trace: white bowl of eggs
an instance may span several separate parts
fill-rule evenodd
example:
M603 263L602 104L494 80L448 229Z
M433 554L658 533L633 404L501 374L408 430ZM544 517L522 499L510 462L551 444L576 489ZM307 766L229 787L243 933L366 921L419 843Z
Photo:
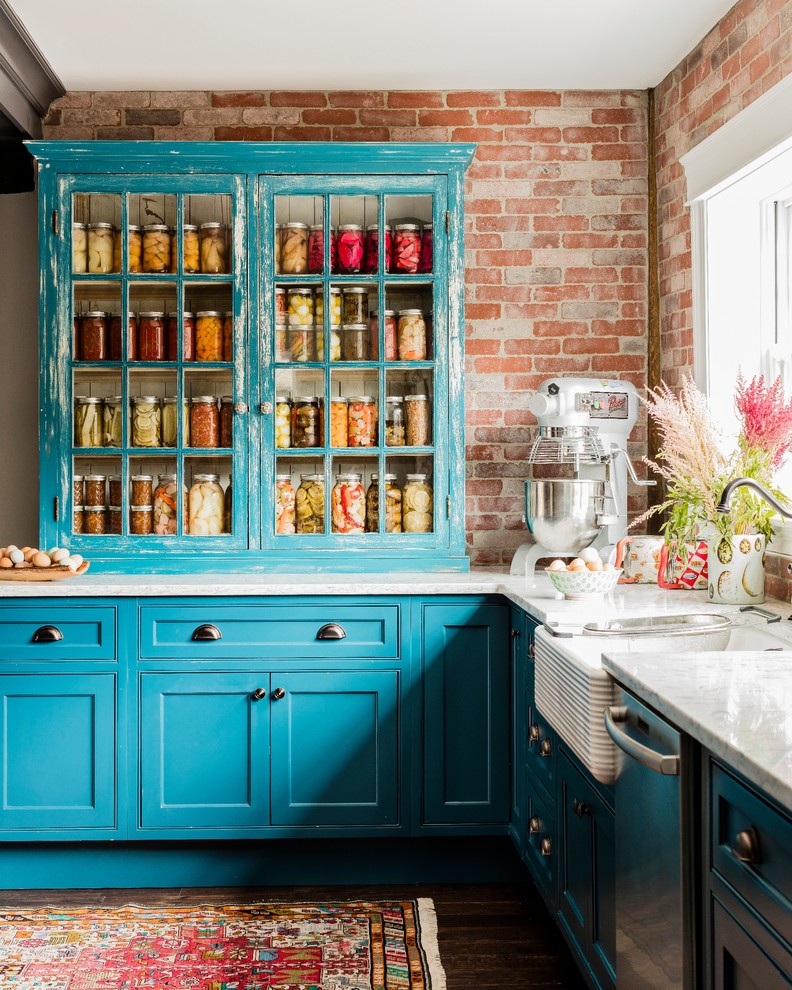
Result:
M601 597L615 588L623 570L607 563L603 563L597 551L592 546L581 550L579 556L568 563L557 558L545 569L556 589L564 594L565 599L577 600Z

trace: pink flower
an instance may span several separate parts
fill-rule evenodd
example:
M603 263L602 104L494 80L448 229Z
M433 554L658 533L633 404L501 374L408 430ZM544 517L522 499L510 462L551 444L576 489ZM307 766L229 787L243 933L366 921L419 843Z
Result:
M740 372L737 378L735 404L738 413L742 420L742 439L747 448L764 452L769 456L774 469L780 467L792 448L792 399L785 401L780 375L770 386L765 384L764 375L754 376L748 384Z

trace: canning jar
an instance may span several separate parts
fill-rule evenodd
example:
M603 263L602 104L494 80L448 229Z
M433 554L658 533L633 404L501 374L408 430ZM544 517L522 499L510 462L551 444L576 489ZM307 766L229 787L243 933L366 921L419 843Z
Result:
M386 396L385 425L385 446L405 446L405 432L403 399L399 396Z
M421 248L419 269L421 273L430 273L433 269L433 228L431 223L426 223L423 227L421 237Z
M307 271L308 239L308 225L300 222L287 222L282 226L280 256L280 272L284 274L303 274Z
M205 274L220 274L228 271L227 244L227 229L225 224L218 222L208 222L202 224L200 228L200 271Z
M429 408L428 399L425 394L405 395L406 446L426 446L429 442Z
M292 409L291 402L288 396L284 395L277 395L275 401L275 446L279 449L287 449L291 447L292 418Z
M292 446L296 448L305 448L318 447L322 445L321 428L319 401L317 396L294 396L293 403Z
M72 226L72 269L74 274L84 274L87 270L87 224L75 222Z
M84 507L106 506L106 476L99 474L91 474L85 476L85 484Z
M101 447L103 435L103 400L97 397L83 396L77 396L75 400L75 446L83 448Z
M392 473L385 473L384 478L385 504L386 508L385 533L398 533L402 531L402 493L396 482L396 475ZM379 532L379 495L378 474L373 474L366 495L366 532Z
M289 361L302 363L316 360L316 333L313 323L304 325L294 324L290 325L288 332L288 338L290 353Z
M275 362L289 362L291 359L291 353L289 345L287 324L277 324L275 330Z
M158 535L176 535L177 531L178 506L177 501L177 483L175 474L161 474L158 478L157 486L153 495L153 532ZM183 502L186 511L186 489L183 485ZM187 532L187 521L185 517L184 524L184 531Z
M368 305L368 289L360 286L351 286L342 288L342 322L345 324L366 322L368 315L367 311Z
M140 361L165 361L165 313L161 311L147 311L139 313L138 328L138 356Z
M152 496L153 476L146 474L135 474L130 477L131 488L130 497L130 505L151 505L152 501Z
M383 332L384 360L389 361L396 360L398 352L397 343L397 324L395 311L387 309L383 313L383 321L384 325ZM370 323L371 359L377 360L379 353L379 312L374 312L371 317Z
M84 476L80 475L72 475L72 501L74 506L83 505L84 497Z
M336 271L342 274L354 274L360 272L363 264L364 246L364 238L363 227L358 224L344 224L338 226L336 239L337 257Z
M103 311L91 311L83 314L80 323L80 358L85 361L97 362L107 360L109 351L108 314Z
M216 397L210 395L194 396L191 401L190 429L191 437L191 446L197 448L214 448L220 446L220 434L219 411Z
M201 473L193 475L193 482L188 495L188 530L190 535L210 536L222 534L224 522L224 496L217 474Z
M277 535L290 535L295 533L295 494L289 474L277 474L276 479L276 512L275 529Z
M416 309L400 310L398 321L398 360L425 360L427 355L426 332L426 327L422 310Z
M310 287L297 286L288 288L288 307L287 312L289 325L313 325L314 317L313 291Z
M151 504L142 505L132 504L130 507L130 532L134 535L150 535L152 531L152 521L153 512Z
M231 475L229 475L229 482L224 495L224 511L223 532L230 534L233 532L233 488Z
M118 448L123 446L122 420L123 416L123 396L111 396L104 399L103 416L103 446Z
M106 510L105 506L85 506L83 512L83 533L91 535L101 535L105 533L105 522Z
M228 362L233 362L233 334L234 326L233 311L226 311L224 314L223 331L223 361Z
M182 361L194 361L195 319L193 312L183 312L182 317ZM179 358L178 348L179 344L179 322L177 314L168 314L166 325L166 344L167 360L176 362Z
M365 361L369 359L369 351L370 335L368 323L354 323L343 325L343 357L345 361Z
M112 272L113 268L114 238L114 227L112 223L89 223L87 229L87 269L89 273L99 273L103 274Z
M160 402L157 396L137 396L133 400L132 423L132 446L139 447L152 448L161 447L161 413Z
M330 398L330 445L333 447L348 447L348 401L346 397L339 396Z
M403 493L402 522L404 532L411 533L427 533L432 531L432 520L433 502L432 489L427 480L427 476L424 472L406 475L406 482Z
M395 225L393 257L393 268L396 273L407 274L413 274L418 272L420 261L421 246L420 225L409 223Z
M111 505L107 506L106 521L106 531L110 534L119 536L122 532L122 509L120 505Z
M199 230L198 225L188 224L183 225L183 269L185 273L192 274L200 272L200 245ZM170 267L172 271L176 271L175 258ZM175 254L175 250L171 253Z
M110 318L109 335L110 340L109 351L110 360L119 361L123 360L123 347L124 343L123 320L120 315L114 315ZM132 361L137 360L137 318L134 312L128 312L126 323L127 327L126 336L127 360Z
M377 441L377 417L376 404L372 396L362 396L348 397L348 447L366 447L375 446Z
M165 396L162 401L161 424L162 446L171 448L177 446L178 434L179 400L177 396ZM185 446L187 445L186 436L183 441Z
M195 354L197 362L218 362L223 360L223 326L224 320L223 313L219 311L199 311L197 315L195 333Z
M122 481L120 475L112 475L108 477L108 504L115 505L121 506L122 502Z
M142 239L141 226L131 225L127 227L128 253L128 260L127 271L131 273L139 273L142 269ZM119 274L122 270L122 256L123 234L122 229L117 229L114 234L114 254L113 271Z
M308 241L308 273L322 273L324 269L324 232L322 223L310 226ZM330 232L330 271L334 270L336 263L336 240L334 231L331 227Z
M230 394L221 397L220 412L220 446L224 448L229 448L233 447L233 428L234 406L233 398Z
M281 270L280 266L281 252L282 225L278 224L275 224L274 231L274 271L278 274Z
M332 532L344 534L356 534L365 532L366 505L365 491L362 484L361 475L356 473L339 473L331 493L331 518Z
M164 224L148 224L143 226L142 237L143 271L147 273L164 273L169 271L171 263L172 237L169 227Z
M365 234L363 272L367 273L376 273L378 270L378 224L367 225Z
M282 287L275 287L275 320L276 324L287 323L287 311L286 290Z
M84 531L84 506L75 504L73 507L72 522L72 532L75 534L82 534Z
M321 534L324 530L324 475L318 474L305 474L300 476L300 484L296 493L296 533L301 534Z
M342 323L341 290L336 287L329 288L330 300L330 316L329 320L331 327L340 327ZM324 293L322 288L317 288L315 296L315 321L317 325L322 325L324 321Z

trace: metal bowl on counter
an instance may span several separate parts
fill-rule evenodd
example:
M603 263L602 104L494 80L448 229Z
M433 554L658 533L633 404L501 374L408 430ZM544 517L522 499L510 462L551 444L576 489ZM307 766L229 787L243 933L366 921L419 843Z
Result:
M579 479L545 479L526 481L526 520L529 530L537 543L551 553L576 553L591 544L600 532L601 527L597 522L597 516L602 510L605 492L605 483L601 480Z
M635 652L648 652L672 646L675 652L701 651L719 651L726 648L732 629L732 620L724 614L698 613L686 613L673 615L649 616L634 616L587 623L583 627L583 635L596 636L606 639L609 650Z

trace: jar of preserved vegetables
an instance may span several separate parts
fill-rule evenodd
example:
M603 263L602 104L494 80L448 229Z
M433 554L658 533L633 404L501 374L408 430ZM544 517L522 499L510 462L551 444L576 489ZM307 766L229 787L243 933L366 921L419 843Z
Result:
M366 498L361 475L356 473L339 473L331 493L332 525L332 532L344 534L356 534L365 532Z
M277 324L275 330L275 362L289 362L291 359L291 352L288 337L288 330L287 326L284 322L283 324Z
M369 351L370 335L368 323L354 323L343 325L343 357L345 361L365 361L369 359Z
M386 396L385 425L385 446L403 446L405 442L405 432L403 399L399 396Z
M197 315L195 334L195 342L196 362L218 362L223 360L223 331L224 317L221 311L199 311Z
M175 396L165 396L162 401L161 427L162 441L162 447L176 447L178 438L179 399ZM188 446L188 432L183 439L184 446ZM186 404L182 404L185 420L187 419Z
M274 270L277 274L281 271L281 267L280 263L281 253L282 225L276 223L274 227Z
M275 320L276 324L287 323L287 309L286 290L282 287L275 287Z
M80 324L80 356L82 360L94 362L107 360L109 353L108 313L101 311L91 311L83 314Z
M194 361L195 319L193 312L183 312L182 317L182 347L183 351L182 356L183 361ZM166 327L166 346L167 360L176 362L179 358L179 324L178 315L174 313L167 316Z
M402 533L402 493L396 482L396 474L386 473L384 477L384 485L386 512L385 527L385 533ZM379 495L378 474L373 474L366 495L366 532L379 532Z
M289 474L277 474L276 479L276 511L275 530L277 535L290 535L295 533L296 529L295 494Z
M296 533L301 534L322 534L324 530L324 478L322 474L305 474L300 476L300 484L296 493Z
M183 258L184 272L190 274L198 273L200 270L200 246L199 229L197 225L189 224L183 225ZM172 271L176 270L173 264L171 266Z
M122 502L122 483L120 475L112 475L108 477L108 504L121 506Z
M350 396L348 400L348 447L366 447L375 446L377 442L377 415L376 404L372 396Z
M314 305L312 288L303 286L295 286L288 289L288 325L314 325Z
M164 224L148 224L143 227L142 236L143 271L149 273L168 273L171 264L172 236L169 227Z
M121 361L123 357L124 335L124 321L120 315L113 315L110 319L110 327L109 331L110 341L109 356L112 361ZM129 311L127 316L126 327L126 338L127 360L132 361L137 360L137 318L134 312Z
M338 396L330 399L330 445L333 447L348 447L348 402L346 397Z
M153 476L146 474L135 474L130 477L131 488L130 497L130 505L152 505L152 496Z
M342 289L342 324L358 324L365 323L368 318L367 308L368 304L368 289L360 286L349 286Z
M155 448L161 446L161 410L159 398L155 396L137 396L133 399L132 422L132 446L138 447Z
M329 291L330 305L330 323L331 327L340 327L342 323L341 290L332 286ZM315 297L315 321L317 325L323 325L324 317L324 295L323 291L320 287L316 292Z
M165 335L166 331L165 316L164 311L147 311L139 313L138 328L138 356L141 361L165 361Z
M101 535L105 533L106 513L106 506L85 506L83 512L83 533L91 535Z
M108 533L114 535L120 535L122 532L122 509L120 505L111 505L107 506L106 521L106 528Z
M220 446L224 448L233 448L233 429L234 403L232 395L226 395L221 397L220 412Z
M153 495L153 532L158 535L176 535L178 514L177 482L175 474L161 474L158 478L157 486ZM187 533L186 504L186 489L183 485L182 503L185 514L184 524L184 532Z
M83 274L87 272L87 227L85 223L74 222L72 226L72 270L74 274Z
M317 396L294 396L293 403L292 445L296 448L303 448L318 447L322 445L320 414L319 401Z
M130 509L130 532L134 535L148 535L152 534L153 514L152 504L142 505L131 504Z
M103 446L108 447L114 447L119 448L123 446L122 422L123 414L123 396L111 396L104 399L103 418Z
M336 242L337 250L337 271L342 274L354 274L360 272L363 264L364 248L364 236L363 227L358 224L343 224L338 226Z
M219 483L219 475L210 473L193 475L193 482L188 495L188 530L190 535L211 536L222 534L224 522L224 493Z
M97 397L83 396L77 396L75 400L75 447L89 448L102 446L103 432L103 400Z
M366 227L364 246L364 254L363 271L366 273L376 273L378 269L378 224L373 224Z
M74 506L83 505L84 499L84 476L80 475L72 475L72 501Z
M127 227L128 247L128 260L127 271L131 273L139 273L142 269L142 235L140 226L131 225ZM114 256L113 271L119 274L122 270L122 255L123 231L119 229L114 232Z
M406 475L406 481L403 493L402 522L404 533L427 533L432 531L433 494L425 473L415 473Z
M224 313L223 334L223 361L228 362L233 362L233 336L234 326L233 311L227 311Z
M90 274L104 274L112 272L113 268L114 238L115 229L112 223L98 222L100 223L89 223L87 229L87 269Z
M288 396L284 395L277 395L275 401L275 446L279 449L287 449L291 447L292 420L292 409L291 402Z
M302 363L316 360L316 333L313 323L304 325L292 324L289 328L288 337L291 361Z
M383 314L384 330L384 360L389 361L396 360L398 355L397 338L397 322L394 310L385 310ZM377 360L379 352L379 312L374 312L371 317L370 324L371 354L372 359Z
M216 396L210 395L194 396L191 401L190 429L191 439L191 446L197 448L214 448L220 446L220 433L219 410Z
M201 272L205 274L220 274L228 271L227 242L227 228L225 224L218 222L208 222L202 224L200 228L200 252Z
M429 406L427 396L423 394L405 396L406 445L411 446L426 446L429 442Z
M407 274L413 274L418 272L420 261L421 244L420 225L411 223L395 224L394 248L393 253L393 268L396 273Z
M233 532L233 488L231 475L229 475L229 482L224 495L224 532L230 534Z
M72 532L75 534L82 534L84 531L84 506L76 504L73 506L72 525Z
M421 248L419 269L421 273L431 273L433 269L433 230L432 223L424 223L421 236Z
M416 309L400 310L398 322L398 360L425 360L427 356L427 344L426 327L422 310Z
M323 224L310 225L308 241L308 273L322 273L324 269L324 233ZM331 227L330 232L330 271L334 270L336 262L336 246L335 233Z
M85 484L84 507L106 506L106 476L99 474L85 475Z
M283 224L281 232L280 261L280 273L285 274L304 274L307 269L308 245L308 224L294 221Z

